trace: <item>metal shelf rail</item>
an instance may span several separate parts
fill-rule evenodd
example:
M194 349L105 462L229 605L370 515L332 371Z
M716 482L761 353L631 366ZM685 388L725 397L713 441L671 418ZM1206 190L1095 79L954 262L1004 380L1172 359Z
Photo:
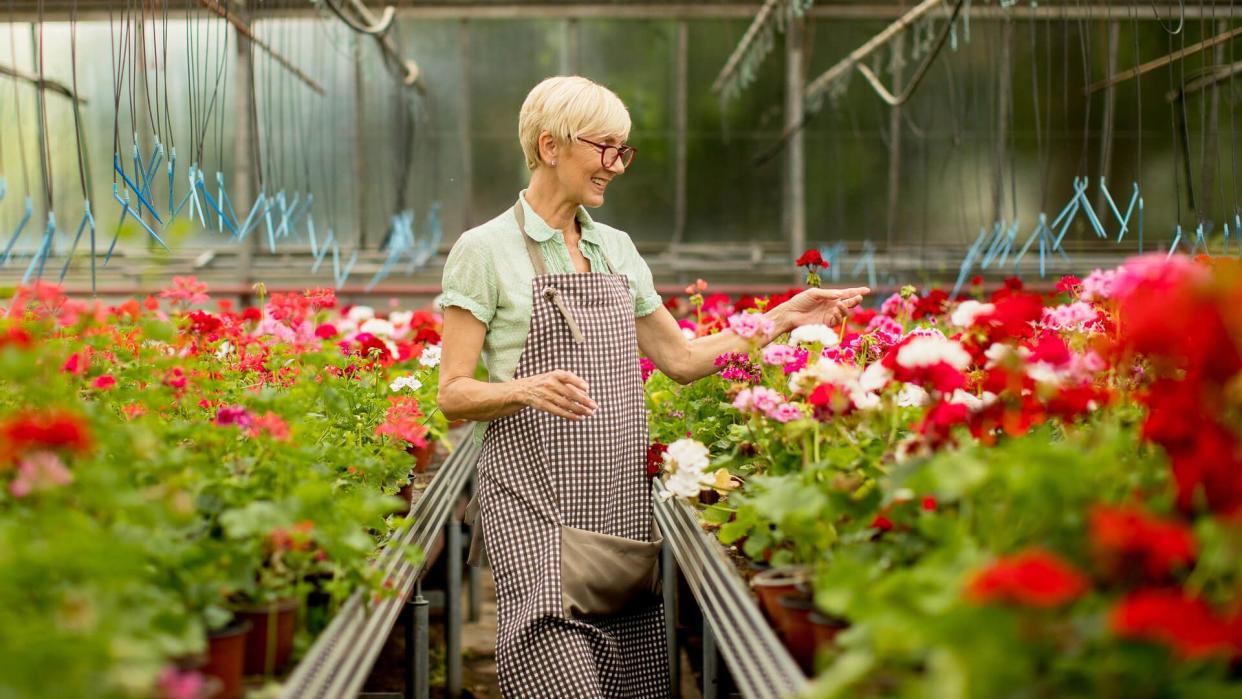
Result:
M663 561L663 589L671 668L674 672L674 688L679 685L676 675L678 669L674 602L678 569L683 574L704 617L703 699L718 699L717 652L722 656L743 696L758 699L782 699L801 694L808 682L799 667L769 626L719 543L699 527L698 518L687 502L673 498L665 499L665 486L658 479L654 484L654 512L664 538Z
M445 597L446 637L448 666L447 681L450 697L461 693L461 562L462 539L460 523L453 514L459 496L468 488L480 450L472 439L465 439L434 475L433 480L411 506L412 525L383 549L374 564L385 571L385 580L397 594L374 602L366 591L359 590L349 597L286 681L279 696L284 699L357 697L401 612L406 610L407 653L412 653L407 671L406 696L426 697L428 693L428 602L422 595L420 580L430 564L426 556L414 565L402 554L409 546L427 552L443 530L448 561L448 588Z

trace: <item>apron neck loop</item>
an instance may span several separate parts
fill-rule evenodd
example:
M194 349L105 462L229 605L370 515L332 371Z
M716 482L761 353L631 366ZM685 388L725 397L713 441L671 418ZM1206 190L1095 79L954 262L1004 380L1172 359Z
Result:
M518 228L537 277L547 275L546 266L538 246L526 232L524 210L520 196L514 207L514 213ZM607 273L616 274L616 268L601 248L600 252L603 258Z

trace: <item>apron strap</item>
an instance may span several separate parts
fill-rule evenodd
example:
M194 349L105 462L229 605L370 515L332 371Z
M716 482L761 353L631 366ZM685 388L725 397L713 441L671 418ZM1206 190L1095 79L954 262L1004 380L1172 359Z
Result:
M538 248L537 244L526 233L524 211L520 197L518 201L515 205L514 212L516 221L527 252L535 271L535 276L543 276L547 274L546 267L544 263L542 255Z

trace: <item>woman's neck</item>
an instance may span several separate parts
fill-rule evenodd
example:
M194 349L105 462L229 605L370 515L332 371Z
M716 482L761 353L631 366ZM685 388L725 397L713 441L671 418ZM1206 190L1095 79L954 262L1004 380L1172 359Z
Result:
M550 170L539 169L535 172L525 193L525 199L532 209L549 227L562 231L563 235L572 236L577 234L576 219L578 204L567 200L559 190L558 183Z

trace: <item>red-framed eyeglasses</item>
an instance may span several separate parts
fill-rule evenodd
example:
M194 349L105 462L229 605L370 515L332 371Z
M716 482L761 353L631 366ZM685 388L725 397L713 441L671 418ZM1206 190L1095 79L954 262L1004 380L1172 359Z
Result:
M606 169L610 168L620 159L624 168L628 168L632 162L636 153L636 149L628 145L622 145L618 146L591 141L587 139L579 137L578 140L594 147L600 151L601 159L601 165Z

